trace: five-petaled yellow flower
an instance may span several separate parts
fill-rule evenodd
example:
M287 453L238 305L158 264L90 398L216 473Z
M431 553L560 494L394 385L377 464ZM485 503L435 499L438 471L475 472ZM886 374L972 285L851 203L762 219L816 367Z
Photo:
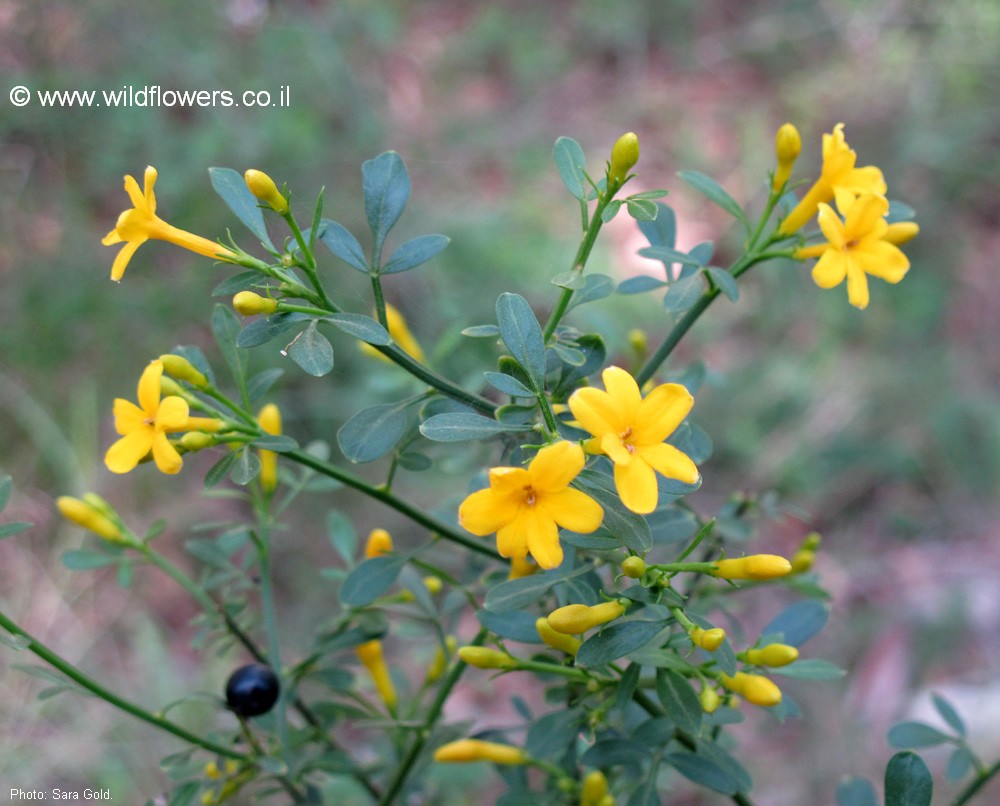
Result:
M884 197L873 194L865 194L855 199L849 192L837 191L837 206L846 215L843 221L828 204L820 204L818 222L827 242L800 248L793 255L798 259L820 257L812 272L813 280L822 288L834 288L846 279L850 304L861 310L869 305L868 273L893 284L898 283L908 271L910 264L906 256L896 245L916 235L918 227L909 221L890 225L884 220L890 204Z
M599 527L603 519L603 508L584 492L570 488L569 484L583 468L585 461L583 449L577 444L562 440L541 449L527 468L505 467L492 468L489 473L490 487L470 494L459 507L459 522L466 529L479 537L497 532L498 552L504 557L523 559L529 553L543 570L558 567L563 559L563 551L558 538L558 528L563 527L579 533L591 533Z
M136 181L130 174L124 177L124 187L135 207L121 213L114 229L101 241L106 247L125 241L125 245L115 257L110 278L116 282L121 279L131 258L138 248L148 239L165 240L202 255L222 260L235 260L236 256L231 250L215 242L170 225L156 215L156 203L154 187L158 172L151 166L147 166L144 177L144 188L141 192Z
M857 155L846 143L843 132L844 123L836 125L832 133L823 135L823 163L820 177L796 206L780 224L778 232L786 236L794 234L816 213L820 203L832 201L836 189L844 189L856 196L868 193L884 195L887 188L881 170L874 166L855 167Z
M166 434L190 429L188 402L177 396L169 396L161 399L160 381L163 371L163 361L157 360L150 363L144 371L138 383L138 406L119 397L114 403L115 428L122 437L109 448L104 461L110 471L121 474L130 472L151 451L157 467L162 473L175 474L181 469L182 460L178 452L168 439Z
M607 455L614 463L614 479L619 496L626 507L636 513L647 514L655 510L659 498L655 472L691 485L699 480L699 472L693 461L679 449L664 442L682 422L693 406L694 399L684 386L670 383L657 386L644 399L635 380L623 369L611 365L602 374L606 392L589 386L576 390L567 402L578 423L594 437L585 444L589 451Z

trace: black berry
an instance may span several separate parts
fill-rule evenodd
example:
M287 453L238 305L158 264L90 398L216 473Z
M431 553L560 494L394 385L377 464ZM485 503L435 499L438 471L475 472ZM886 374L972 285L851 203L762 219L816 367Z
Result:
M277 676L269 666L262 664L248 664L237 669L230 676L226 685L226 699L229 709L241 717L254 717L266 713L273 707L279 696L280 684Z

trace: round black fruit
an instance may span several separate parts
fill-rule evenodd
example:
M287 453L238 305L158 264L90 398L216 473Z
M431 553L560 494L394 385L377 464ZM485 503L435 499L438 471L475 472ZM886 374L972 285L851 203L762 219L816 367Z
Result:
M266 713L273 707L279 696L280 684L277 676L269 666L255 663L240 667L231 674L226 685L226 699L229 709L241 717L254 717Z

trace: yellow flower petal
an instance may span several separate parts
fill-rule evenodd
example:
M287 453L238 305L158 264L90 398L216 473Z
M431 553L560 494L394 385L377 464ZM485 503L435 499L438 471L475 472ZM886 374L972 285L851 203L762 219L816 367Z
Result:
M125 435L149 425L147 424L148 414L128 400L117 398L114 402L113 412L115 420L115 427L118 435Z
M523 523L518 523L516 518L509 523L497 529L497 550L501 557L523 559L528 555L528 537L523 528Z
M615 485L623 504L630 510L638 514L648 514L655 510L658 500L658 490L654 471L646 462L637 457L627 465L615 464L614 471Z
M162 361L156 360L147 365L140 378L137 390L137 397L140 407L149 415L155 414L159 405L161 393L160 382L163 372L163 366Z
M589 533L597 529L603 521L603 509L593 498L576 489L568 488L560 491L546 494L538 502L558 526L583 534Z
M165 397L160 403L156 419L156 429L163 432L174 432L188 430L190 426L189 419L189 406L185 400L176 396Z
M137 465L150 451L153 441L153 432L151 428L139 431L135 431L122 437L109 448L105 456L105 464L110 471L117 474L127 473L134 469Z
M858 198L846 211L844 229L848 240L863 238L880 239L889 225L883 219L888 210L888 201L883 197L871 194L867 194Z
M566 440L542 448L531 462L528 469L531 487L540 492L563 490L584 468L585 460L583 449L577 444Z
M628 465L632 460L632 454L624 445L619 435L611 433L609 433L600 438L600 447L602 452L610 458L616 464Z
M548 570L559 566L563 559L563 550L558 539L558 529L555 522L542 506L522 508L515 522L514 527L522 530L526 541L528 551L541 568Z
M820 203L818 206L819 211L817 221L824 236L832 247L840 250L845 247L847 239L843 222L830 205Z
M647 443L660 443L673 433L690 412L694 403L694 398L682 384L669 383L657 386L642 400L635 414L634 434L636 442Z
M626 422L623 414L609 394L601 390L590 387L585 387L574 391L567 402L574 417L584 429L596 436L601 436L606 433L620 433L625 430Z
M634 378L627 371L615 366L610 366L603 371L602 376L606 391L611 397L616 407L625 421L630 423L634 421L636 412L642 400L642 395Z
M639 447L636 451L638 456L657 472L666 477L676 479L686 484L693 484L698 481L700 475L697 466L687 455L674 446L662 442L652 445L646 445Z
M124 176L124 188L130 199L134 208L143 209L147 208L147 197L140 189L136 180L130 175ZM147 186L147 193L149 190L148 177L146 180ZM147 166L147 174L149 169Z
M179 453L169 441L165 433L158 431L153 435L152 446L153 458L158 469L163 473L172 475L178 473L182 466L182 460Z
M499 494L492 489L488 488L471 494L460 505L458 515L460 525L473 534L480 536L486 536L513 522L517 515L519 507L516 499L508 495Z
M148 239L145 237L137 237L129 242L119 251L114 260L110 276L113 281L118 282L122 277L132 257L139 247ZM106 238L102 243L106 245L119 242L123 239L120 238L116 241L110 241Z
M848 256L846 260L848 295L849 301L851 305L860 309L865 309L869 303L869 293L867 277L863 269L856 259Z
M512 493L520 491L531 484L531 476L525 468L505 467L499 467L490 469L489 476L490 487L498 493Z
M812 276L816 284L822 288L828 289L839 285L847 275L848 267L848 258L843 252L833 249L827 249L812 270Z
M898 283L905 275L910 267L910 263L906 255L893 244L884 240L867 245L865 249L857 253L857 258L865 272L893 284Z

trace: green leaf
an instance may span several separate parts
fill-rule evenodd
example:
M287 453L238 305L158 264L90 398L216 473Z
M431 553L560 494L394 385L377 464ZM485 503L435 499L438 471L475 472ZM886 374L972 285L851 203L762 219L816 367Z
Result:
M615 287L615 281L609 276L598 273L593 273L585 276L584 285L580 290L576 291L568 307L571 310L581 305L607 297L614 293Z
M389 260L381 269L380 274L398 273L412 269L430 260L448 246L450 239L444 235L434 234L417 237L405 242L395 250Z
M544 389L545 361L545 350L542 330L528 302L520 295L504 292L498 298L496 304L496 314L501 336L512 356L521 364L528 374L536 391Z
M891 746L898 748L916 748L931 747L950 741L951 737L935 728L923 723L912 721L905 721L893 725L888 732L887 738Z
M495 325L488 324L484 325L471 326L461 330L461 335L473 338L491 338L500 336L500 329Z
M350 461L357 463L371 462L385 455L394 449L409 429L412 421L408 410L415 401L412 397L394 403L377 405L360 411L344 424L337 433L337 440L341 450Z
M245 446L236 453L236 458L232 465L230 472L230 477L233 482L240 486L245 486L255 479L259 475L260 469L260 461L255 451L247 446Z
M946 772L946 777L949 782L957 782L966 776L976 763L968 748L959 746L950 755L947 763Z
M620 283L616 289L616 293L624 295L638 294L662 288L666 283L649 275L639 275L627 279Z
M327 246L331 252L353 268L364 273L369 273L370 269L362 248L356 237L338 222L326 219L322 219L320 226L319 240Z
M689 310L698 302L705 290L704 280L699 272L685 278L673 281L663 299L664 308L669 312L678 313Z
M358 547L357 535L350 519L340 512L332 509L327 515L327 533L332 546L344 560L345 564L350 568L354 565Z
M730 272L718 267L710 266L706 268L707 274L713 282L730 301L737 302L739 295L739 288L736 280Z
M836 795L837 806L877 806L876 794L872 785L868 780L860 777L852 777L841 781L837 786Z
M584 565L572 570L565 570L561 567L527 577L505 581L495 585L487 591L484 604L485 608L494 612L505 612L521 609L526 606L536 604L546 596L550 588L559 582L588 573L593 569L590 565Z
M324 320L330 322L339 329L360 340L369 344L385 346L392 343L391 337L387 330L376 320L366 315L351 313L335 313L325 316Z
M525 749L532 758L544 759L549 758L558 758L565 754L575 742L584 718L583 714L579 708L561 709L535 719L528 732L525 743Z
M255 270L247 270L234 275L219 283L211 292L211 297L219 296L230 297L241 291L267 286L267 278Z
M568 346L557 341L552 348L562 362L573 367L581 367L586 363L587 357L585 353L573 347Z
M603 223L608 223L615 218L624 202L624 200L616 199L609 202L603 209L601 213L601 219Z
M542 640L535 626L538 615L522 610L514 610L499 612L480 608L475 615L481 625L502 638L529 644L541 644Z
M118 563L118 558L102 552L84 549L65 551L60 555L60 559L64 566L71 570L90 570L109 566Z
M787 666L769 669L769 672L791 678L818 681L825 681L839 679L845 675L846 671L826 659L813 658L799 660Z
M310 319L309 315L299 312L291 312L287 313L277 313L271 316L258 318L248 323L239 333L236 339L237 346L244 349L248 349L262 345L297 327L303 322Z
M654 221L658 211L654 201L632 197L626 200L626 205L629 215L634 219L638 221Z
M665 246L671 248L675 247L676 237L676 218L672 208L662 202L656 202L657 212L655 221L639 221L637 226L652 246Z
M4 632L0 632L0 643L9 648L15 651L22 651L31 647L31 640L22 635L15 635Z
M280 377L284 374L284 370L280 368L270 368L261 371L250 378L247 385L247 390L251 403L256 403L269 391Z
M204 481L204 487L209 488L214 487L225 477L236 460L236 453L232 452L228 452L214 465L207 471Z
M286 435L278 435L265 434L256 437L251 441L251 445L256 448L262 450L268 450L277 453L283 453L299 449L297 441Z
M516 397L535 397L534 392L512 376L503 373L493 372L483 372L484 376L489 384L502 393Z
M930 806L933 788L933 780L930 772L923 760L916 754L910 751L904 751L893 756L887 766L885 776L885 806Z
M670 669L658 668L656 672L656 691L665 712L678 727L693 734L697 734L700 729L703 710L698 697L687 678Z
M637 768L640 763L647 760L653 748L649 745L622 737L616 737L612 739L600 739L583 753L579 760L580 764L588 767L607 768L618 765Z
M947 724L955 731L958 736L965 737L967 734L965 724L961 717L951 703L938 693L932 693L932 701L935 708Z
M35 524L21 521L16 521L4 524L0 524L0 540L18 534L31 528Z
M616 621L606 626L598 633L587 639L580 648L576 657L575 665L587 667L596 667L604 665L638 650L654 640L665 627L661 621L634 621Z
M398 466L412 472L420 472L428 470L433 466L433 462L432 458L422 453L412 450L406 450L398 455L397 460Z
M398 220L402 213L409 198L411 187L410 179L402 159L395 151L389 151L363 163L362 168L364 199L366 216L374 238L376 251L379 251L388 233Z
M823 629L827 622L830 611L829 606L814 600L805 600L791 605L782 610L762 631L762 635L767 636L781 635L781 642L798 647Z
M887 223L895 223L913 220L916 215L916 211L911 207L902 202L895 200L890 200L888 212L885 216Z
M209 171L211 184L216 192L241 222L271 251L277 251L269 238L259 201L250 191L242 175L234 170L228 168L210 167Z
M12 479L10 475L0 476L0 513L4 510L9 502L13 490Z
M443 442L452 442L487 439L501 433L515 433L530 430L531 425L500 423L493 419L470 412L450 412L431 416L419 426L420 432L428 439Z
M638 251L638 255L663 262L668 268L675 263L687 266L700 267L703 265L698 259L686 253L680 251L670 246L662 245L652 245L654 246L644 247Z
M189 806L197 795L201 787L200 781L188 781L179 785L170 795L169 806Z
M213 334L238 386L242 386L245 378L245 353L238 349L237 342L241 327L237 314L228 306L220 303L214 306L211 321Z
M339 591L339 597L342 604L351 607L362 607L369 604L384 593L396 580L405 564L404 559L394 556L378 556L364 561L352 570L344 580Z
M577 141L569 137L561 136L555 142L553 152L555 163L560 176L567 189L574 197L582 201L586 199L588 186L585 175L586 165L585 156L582 148Z
M581 272L572 270L557 274L549 281L554 285L558 287L570 290L577 290L583 287L585 283L585 279Z
M666 761L685 777L700 785L726 795L733 795L739 791L738 784L735 778L715 761L702 754L694 753L688 751L673 752L666 756Z
M315 377L321 377L332 371L334 364L333 348L328 339L318 331L317 322L313 321L290 343L286 350L287 355L306 372Z
M604 510L602 529L610 532L619 543L635 553L642 555L649 551L653 546L651 529L645 518L625 508L616 492L609 485L612 479L594 471L584 471L577 477L578 485L601 505Z
M738 203L713 179L697 171L680 171L678 176L708 198L712 202L739 220L749 231L752 227Z

